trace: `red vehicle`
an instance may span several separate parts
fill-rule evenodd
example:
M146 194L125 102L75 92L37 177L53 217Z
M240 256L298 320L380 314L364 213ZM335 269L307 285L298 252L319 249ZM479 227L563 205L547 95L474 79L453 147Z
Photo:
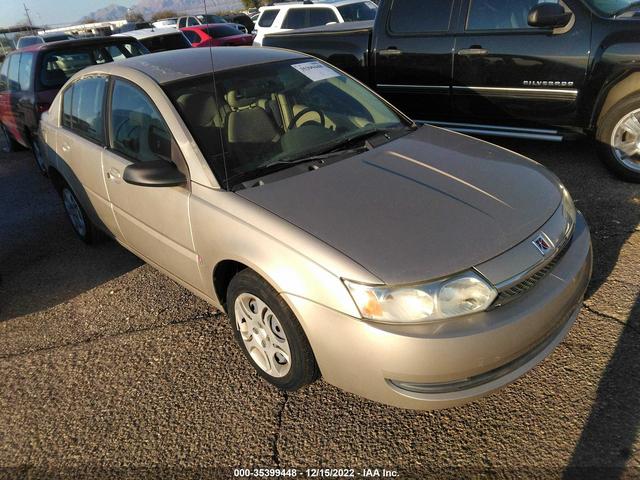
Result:
M46 174L46 168L37 138L40 115L47 110L59 90L73 74L87 66L120 60L147 53L147 49L135 39L130 37L101 37L85 39L42 43L11 52L5 59L0 68L0 134L5 152L21 146L31 149L40 170Z
M190 41L193 47L228 46L248 46L253 45L254 35L242 33L236 28L229 24L206 24L187 27L180 29Z

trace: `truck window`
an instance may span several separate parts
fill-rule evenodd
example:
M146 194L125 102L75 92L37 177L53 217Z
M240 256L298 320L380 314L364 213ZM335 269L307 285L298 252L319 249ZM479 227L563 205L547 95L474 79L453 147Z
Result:
M469 10L467 20L467 30L497 30L526 29L533 28L528 25L528 15L531 9L541 2L538 0L472 0ZM559 3L556 1L551 1L545 0L546 3Z
M377 12L377 6L372 2L367 1L363 2L345 5L338 7L338 10L343 18L344 22L362 21L369 20L374 20Z
M21 58L19 69L19 83L21 91L30 91L32 84L32 77L33 53L22 53Z
M391 9L391 14L389 22L389 28L391 32L400 34L413 33L427 33L448 31L454 2L447 0L430 0L426 2L423 0L394 0Z
M8 83L10 91L19 91L19 72L20 54L16 54L11 56L11 61L9 66L8 75Z
M335 14L332 9L326 8L316 8L309 10L309 15L308 26L311 27L325 25L332 22L338 22L337 16Z
M52 51L45 54L42 62L40 74L40 81L45 88L60 88L72 76L77 72L84 68L94 64L94 60L88 51L68 50L70 51Z
M8 88L8 83L7 76L9 67L10 59L12 57L7 57L2 64L2 66L0 69L0 92L6 91Z
M272 26L274 21L278 14L280 10L278 9L274 9L272 10L267 10L262 13L258 22L258 26L267 28Z
M187 26L195 26L200 24L196 18L197 17L188 17L187 24Z
M304 28L309 25L307 25L308 12L310 10L307 8L295 8L289 10L284 20L283 21L282 28L289 29L297 29Z

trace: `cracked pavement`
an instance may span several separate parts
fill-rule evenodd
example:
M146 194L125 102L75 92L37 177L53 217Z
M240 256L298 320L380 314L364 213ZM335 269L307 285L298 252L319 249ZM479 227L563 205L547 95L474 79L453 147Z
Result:
M583 310L566 340L539 367L501 392L466 406L440 412L412 412L390 408L347 394L321 381L301 391L285 395L265 383L251 369L234 342L225 317L111 241L89 248L75 238L48 180L38 175L28 151L0 156L0 478L231 478L231 467L271 467L384 468L398 470L403 478L518 477L539 478L579 478L589 475L605 478L640 477L640 372L640 186L615 180L597 161L593 145L585 141L560 144L502 140L503 145L540 161L562 178L587 219L593 234L595 267Z

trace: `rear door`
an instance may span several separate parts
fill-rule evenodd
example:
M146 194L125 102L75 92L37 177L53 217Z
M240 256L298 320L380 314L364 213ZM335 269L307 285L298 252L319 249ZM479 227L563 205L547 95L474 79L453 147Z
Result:
M103 154L103 176L107 181L108 193L122 237L128 246L145 258L198 289L203 290L189 222L189 206L190 190L188 186L164 187L147 187L128 184L122 178L125 168L135 162L158 161L172 162L175 157L175 145L168 127L151 99L140 88L125 80L117 78L113 81L109 113L109 148ZM178 168L188 175L185 163L179 162Z
M453 31L458 2L449 0L391 0L391 8L379 10L376 22L372 57L375 65L375 83L379 92L415 120L436 120L446 118L450 110L450 89L452 78L453 49L455 42Z
M21 54L13 54L8 67L7 76L8 91L4 100L5 105L3 108L6 113L3 119L3 123L13 138L19 142L26 146L23 136L20 131L19 127L23 122L19 117L20 113L18 110L18 100L20 95L19 71Z
M457 40L454 70L453 103L457 117L466 122L522 126L569 125L574 123L577 115L577 98L584 84L589 57L591 16L579 2L570 0L560 3L574 14L574 19L567 27L555 30L530 27L526 19L530 11L540 0L464 0L460 21L460 33Z

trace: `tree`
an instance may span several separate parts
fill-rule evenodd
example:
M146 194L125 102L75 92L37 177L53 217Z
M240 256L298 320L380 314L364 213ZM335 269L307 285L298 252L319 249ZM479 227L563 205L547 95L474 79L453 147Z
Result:
M248 9L251 8L258 8L261 6L265 5L271 2L263 0L242 0L243 5Z
M131 23L135 23L144 22L145 20L142 14L139 12L130 9L127 11L126 18L127 22Z
M151 16L151 22L154 22L159 20L168 18L177 17L178 13L174 10L166 9L167 10L162 10L155 13Z

